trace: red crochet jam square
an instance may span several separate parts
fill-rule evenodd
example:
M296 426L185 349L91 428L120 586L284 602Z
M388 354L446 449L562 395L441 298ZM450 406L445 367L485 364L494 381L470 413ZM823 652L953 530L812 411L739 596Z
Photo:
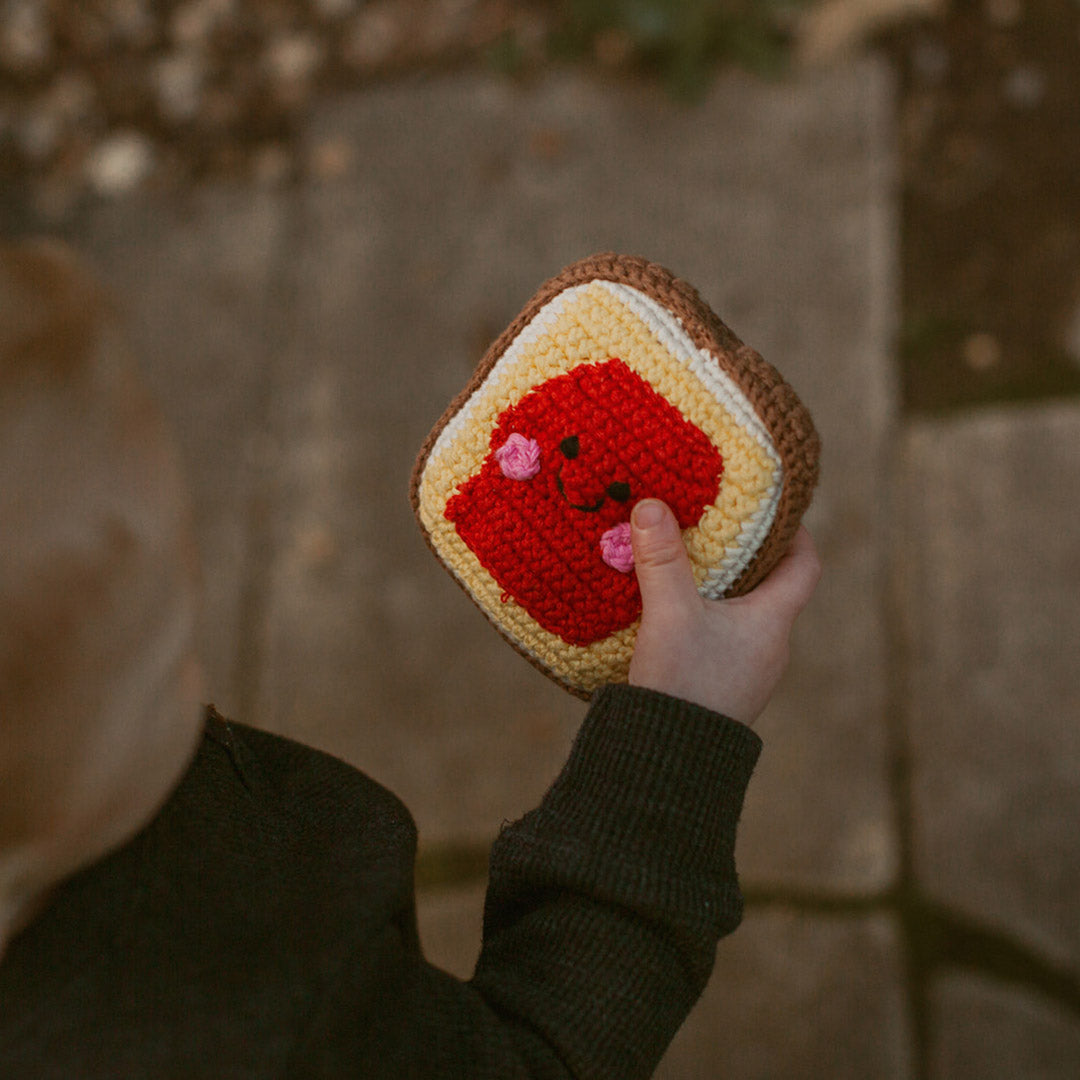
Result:
M504 599L515 599L539 625L573 645L587 645L629 625L640 615L640 596L635 574L614 569L601 556L601 535L628 520L633 505L643 497L658 497L670 505L683 529L693 526L717 496L723 465L719 451L701 431L618 358L584 365L538 385L500 415L481 469L448 501L444 515L504 591ZM496 454L513 434L536 442L531 447L534 474L519 480L505 474Z

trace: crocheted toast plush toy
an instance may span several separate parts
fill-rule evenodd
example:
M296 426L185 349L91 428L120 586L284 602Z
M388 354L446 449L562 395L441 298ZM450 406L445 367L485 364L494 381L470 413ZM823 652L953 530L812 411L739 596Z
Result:
M707 599L747 593L785 553L811 497L818 476L819 442L811 417L778 372L735 336L688 285L667 270L640 258L605 254L578 261L544 284L483 358L469 384L447 409L421 450L412 478L411 499L420 527L435 554L504 637L539 669L578 696L587 697L604 683L626 681L642 607L630 542L629 514L637 500L653 496L668 503L680 523L699 591Z

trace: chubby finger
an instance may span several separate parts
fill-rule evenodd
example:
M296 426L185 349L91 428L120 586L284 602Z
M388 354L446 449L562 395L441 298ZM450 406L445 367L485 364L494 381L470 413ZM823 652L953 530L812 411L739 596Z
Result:
M794 616L807 604L816 587L822 572L821 562L812 539L804 525L799 527L789 549L763 581L755 587L749 595L757 602L788 611Z
M689 560L678 524L671 510L662 501L645 498L634 507L631 517L631 533L635 569L642 597L643 619L647 619L665 610L676 610L700 602Z

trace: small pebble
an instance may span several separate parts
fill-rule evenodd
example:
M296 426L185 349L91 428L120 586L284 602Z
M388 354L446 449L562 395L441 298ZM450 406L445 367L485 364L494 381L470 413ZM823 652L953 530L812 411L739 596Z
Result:
M58 75L48 93L48 99L51 107L67 121L76 121L83 120L92 112L96 96L95 86L88 77L77 71L70 71Z
M531 63L542 63L548 56L548 31L546 22L538 13L523 10L516 13L512 23L517 43L525 58Z
M260 148L256 153L253 160L253 173L256 181L261 187L271 188L280 186L291 178L293 171L293 160L288 148L281 144L273 143Z
M16 73L31 73L46 65L51 56L53 43L46 4L41 0L4 0L0 6L0 65L9 67Z
M228 87L210 87L205 91L200 119L204 127L211 128L226 129L237 121L241 113L242 104L237 95Z
M566 133L557 127L545 127L533 131L529 138L529 150L533 156L547 162L554 162L565 156L567 145Z
M317 71L325 58L325 49L318 37L311 33L298 33L272 42L265 56L266 65L272 77L279 82L296 83L306 83Z
M424 25L420 28L414 44L418 46L422 53L434 55L444 50L453 48L466 38L475 17L473 12L474 4L471 0L434 0L426 6Z
M189 121L197 116L201 106L204 78L204 66L200 55L191 50L172 54L159 60L153 70L153 80L159 112L164 119L178 123Z
M917 79L924 85L938 85L947 76L951 65L951 59L947 48L938 41L924 39L915 46L911 55L912 70Z
M313 175L324 180L340 179L350 172L353 162L353 146L344 138L326 140L315 147L310 157L310 168Z
M115 197L128 193L138 188L154 169L155 157L153 145L147 137L138 132L126 131L111 136L94 148L86 162L86 177L93 190L102 196Z
M360 12L352 21L343 48L343 56L347 63L361 69L376 68L388 61L397 49L402 40L403 29L399 24L392 7L386 4L372 4Z
M40 165L52 159L62 148L65 142L86 119L92 109L94 98L94 87L85 76L74 72L59 75L46 92L30 103L23 112L19 123L13 125L13 133L17 146L28 161Z
M22 153L29 161L40 165L52 157L58 149L62 132L61 118L45 102L39 101L30 106L14 129L16 143Z
M215 29L234 14L235 0L189 0L173 11L170 23L170 31L174 40L180 45L193 45L205 43Z
M333 20L343 18L353 13L357 6L357 0L313 0L315 10L320 17L329 20Z
M983 332L970 335L963 344L963 359L968 368L977 372L985 372L997 366L1001 358L1001 347L996 337L991 334Z
M994 26L1005 29L1015 26L1020 20L1023 14L1023 8L1021 0L986 0L984 10L988 21Z
M59 226L69 221L78 207L81 190L81 186L76 176L61 168L56 170L35 187L32 198L34 210L44 220L54 225Z
M339 550L339 544L335 533L329 526L322 523L312 523L301 529L295 539L297 553L302 563L311 570L317 570L325 568L335 560Z
M1046 78L1042 71L1032 66L1021 66L1016 68L1006 77L1003 90L1006 100L1015 107L1022 109L1031 109L1037 107L1044 99L1046 88Z
M634 58L634 41L630 34L622 28L613 27L605 29L596 35L593 45L594 53L599 64L605 68L616 69L625 66Z
M146 0L111 0L107 10L115 33L120 40L138 48L146 48L153 43L156 31L155 19Z

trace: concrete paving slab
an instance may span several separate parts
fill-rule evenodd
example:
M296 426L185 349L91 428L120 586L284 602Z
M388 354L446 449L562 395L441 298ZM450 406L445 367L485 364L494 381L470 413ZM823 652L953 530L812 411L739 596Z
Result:
M1056 1004L1006 986L959 973L940 979L931 996L933 1034L930 1056L929 1080L1047 1080L1074 1080L1080 1073L1080 1020Z
M656 1074L658 1080L713 1080L717 1077L736 1077L740 1080L774 1080L778 1077L797 1077L801 1080L898 1080L914 1076L897 938L892 921L886 916L830 918L769 911L751 912L734 935L720 943L716 967L707 991L676 1038Z
M536 804L564 761L583 706L522 662L502 641L434 562L414 523L407 497L410 467L427 425L449 395L441 392L433 408L425 368L440 342L417 340L428 321L411 311L408 288L416 288L415 269L369 250L370 234L340 210L356 203L342 190L329 204L305 207L307 242L296 261L298 319L277 378L272 427L283 450L276 478L268 544L273 554L263 612L257 722L350 760L400 794L418 819L423 844L493 839L501 822Z
M460 887L420 892L417 899L418 920L422 949L429 962L461 979L471 979L480 951L482 939L483 914L486 881Z
M273 194L218 188L198 191L185 203L150 195L117 203L99 203L76 226L72 242L92 260L114 291L127 320L129 336L148 379L174 429L190 481L204 567L205 602L201 628L201 652L206 668L209 695L221 709L235 715L241 703L237 669L246 643L241 612L249 575L248 527L257 469L253 468L262 452L271 356L274 350L275 277L285 225L283 198Z
M915 872L934 897L1025 942L1053 963L1080 971L1080 868L1080 686L1076 665L1080 628L1080 582L1076 509L1080 492L1080 409L1075 405L1051 405L981 413L961 421L912 423L904 444L901 593L905 596L910 678L907 699L915 822Z
M257 711L261 721L341 753L387 782L411 804L426 838L489 840L501 820L524 811L555 773L581 712L579 705L548 684L504 645L443 573L418 537L404 497L410 464L427 430L463 383L484 349L544 278L583 254L609 248L647 254L694 281L732 326L778 364L805 395L826 437L825 483L813 516L830 575L800 635L792 678L762 728L769 744L744 823L744 867L751 878L839 889L881 889L894 867L884 769L882 644L876 607L881 567L880 463L892 406L887 349L895 309L890 80L883 65L870 61L787 85L726 76L700 105L688 109L653 90L556 74L525 87L474 73L388 85L322 108L309 133L312 145L334 144L355 162L351 176L305 185L294 268L297 312L276 395L283 446Z

